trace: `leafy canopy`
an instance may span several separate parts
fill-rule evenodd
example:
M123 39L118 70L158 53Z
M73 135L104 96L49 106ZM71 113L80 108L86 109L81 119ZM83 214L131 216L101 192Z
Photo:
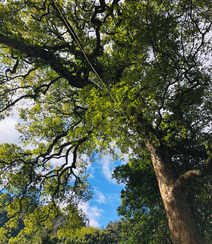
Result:
M78 199L86 200L90 197L85 172L87 162L83 158L87 157L92 161L94 153L111 154L116 155L114 148L119 148L123 154L132 149L132 157L140 157L142 167L147 167L145 161L150 159L145 143L147 139L157 148L168 147L173 158L173 165L176 170L176 178L188 170L201 168L211 150L211 69L209 59L211 52L210 36L211 30L211 1L166 0L150 1L114 0L107 3L102 0L97 3L84 0L57 1L49 0L42 1L26 0L9 0L0 4L0 42L1 46L0 107L1 120L11 114L16 108L19 112L21 120L17 127L18 131L22 133L20 145L4 144L0 146L1 171L0 176L2 193L8 192L12 198L5 207L11 219L6 226L1 229L1 237L3 241L8 229L15 228L15 218L22 215L29 224L19 237L30 235L38 228L32 229L40 221L45 227L49 220L61 213L61 203L71 204L70 194ZM183 167L178 155L189 155L189 168L179 169ZM211 160L201 172L201 176L211 172ZM80 43L91 65L87 61L77 42ZM7 195L1 194L2 207ZM102 81L94 74L93 67L99 75ZM189 176L180 179L185 181L190 180ZM193 161L194 156L200 159Z

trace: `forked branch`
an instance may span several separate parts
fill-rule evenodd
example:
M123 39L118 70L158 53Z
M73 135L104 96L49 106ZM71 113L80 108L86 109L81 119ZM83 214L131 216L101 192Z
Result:
M202 167L200 169L196 170L192 170L188 171L179 177L176 182L176 186L179 187L184 188L189 181L204 177L205 176L211 173L212 167L212 159L211 155L209 155L206 161Z

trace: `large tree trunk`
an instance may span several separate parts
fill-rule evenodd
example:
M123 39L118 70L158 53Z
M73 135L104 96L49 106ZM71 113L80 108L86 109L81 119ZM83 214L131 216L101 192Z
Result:
M176 184L176 180L173 171L170 157L167 150L157 149L148 142L146 144L151 153L152 162L158 182L161 196L164 204L169 226L172 240L173 244L202 244L204 243L199 233L196 221L195 220L190 208L188 205L184 188Z

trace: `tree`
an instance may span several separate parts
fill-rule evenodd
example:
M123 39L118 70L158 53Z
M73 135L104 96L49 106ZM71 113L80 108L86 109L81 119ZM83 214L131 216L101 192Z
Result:
M84 227L79 230L78 230L74 236L69 236L71 237L67 238L67 243L74 244L82 244L86 243L87 244L111 244L109 243L118 244L121 235L120 235L119 231L112 229L113 228L100 229L93 227Z
M167 243L172 243L170 237L167 220L165 214L164 206L163 205L154 171L150 163L145 161L141 163L142 162L138 159L133 158L127 165L117 167L114 172L113 177L117 179L119 183L122 182L126 184L125 189L122 190L121 195L121 205L118 209L118 213L122 216L123 242L121 243L136 243L140 244L155 243L162 244Z
M0 151L2 188L13 196L13 200L7 207L13 217L20 213L32 213L41 207L51 212L61 201L66 201L62 193L79 189L75 194L82 194L82 185L75 169L85 168L87 164L81 161L79 156L85 154L92 159L93 152L113 153L114 146L125 153L131 149L134 157L139 156L143 163L146 159L154 170L165 210L173 243L203 243L196 223L186 198L186 187L189 182L212 174L211 143L211 69L209 59L211 52L210 38L211 28L211 1L169 0L148 1L114 0L109 3L101 0L97 4L86 0L58 1L9 0L1 4L0 14L1 18L0 34L1 52L1 118L7 117L14 108L18 108L23 121L17 128L22 134L22 145L32 144L34 149L28 150L16 145L3 144ZM69 181L72 176L77 179L76 188L72 188ZM49 165L56 159L64 160L56 167ZM187 161L181 161L182 156L187 157ZM68 155L73 154L72 162Z
M170 237L167 220L165 214L164 207L161 199L156 177L152 165L145 161L141 163L142 160L134 158L128 164L117 167L112 176L117 179L119 183L122 182L126 184L125 189L122 190L121 197L122 198L121 205L118 209L118 213L122 216L122 227L124 232L123 237L123 243L172 243ZM211 243L211 228L212 230L211 221L212 216L211 201L211 178L209 175L194 182L190 182L187 186L186 193L186 197L190 208L199 228L200 233L205 243ZM184 170L178 167L178 171L182 171L181 175ZM181 158L181 159L183 163L183 158Z

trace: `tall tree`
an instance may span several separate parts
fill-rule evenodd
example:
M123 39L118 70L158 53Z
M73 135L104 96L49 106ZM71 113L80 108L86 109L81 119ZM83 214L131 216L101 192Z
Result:
M114 172L113 177L117 179L119 183L122 182L126 184L125 189L122 190L121 195L121 205L118 209L118 213L122 216L123 228L124 233L123 238L123 243L172 243L170 237L167 221L163 205L154 171L151 165L148 161L141 162L141 159L131 158L128 164L117 167ZM210 176L206 176L196 181L191 182L187 185L186 196L190 208L191 208L193 216L197 223L200 234L204 240L204 243L211 243L212 215L212 208L211 196L212 192L211 185L212 180ZM180 158L184 164L177 168L179 174L183 174L185 164L187 164L186 159ZM188 163L187 167L191 168L194 166Z
M132 148L133 154L150 161L155 173L164 206L173 243L203 243L197 225L187 201L185 191L187 183L212 173L211 142L211 70L209 59L211 52L210 38L211 28L211 1L169 0L148 1L114 0L107 2L102 0L98 3L84 0L63 1L45 0L9 0L1 3L0 14L1 72L1 85L0 89L1 99L0 110L2 119L10 114L13 108L18 107L22 121L17 128L22 134L22 145L33 144L33 150L27 150L16 145L1 144L0 154L1 180L2 189L10 193L13 199L7 207L12 217L20 213L32 213L42 207L51 213L61 201L66 201L63 193L73 190L69 182L72 176L77 179L76 188L81 195L83 187L75 169L86 167L79 156L84 154L92 158L93 152L110 153L115 145L124 153ZM181 160L182 155L188 158L187 163ZM60 159L59 166L54 167L56 159ZM176 170L183 165L184 171ZM69 154L74 155L71 160Z

